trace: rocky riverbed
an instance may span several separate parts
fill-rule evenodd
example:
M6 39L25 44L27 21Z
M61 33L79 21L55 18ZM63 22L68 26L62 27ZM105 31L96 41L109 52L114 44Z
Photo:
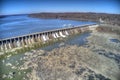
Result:
M103 80L118 80L119 69L117 63L114 61L102 55L97 54L93 52L89 49L84 47L80 47L73 45L75 46L68 46L55 49L50 52L45 52L41 50L42 51L34 51L24 54L27 56L24 58L25 62L24 65L21 66L21 70L30 68L32 69L31 73L28 73L27 76L32 80L76 80L96 80L94 79Z
M91 34L87 39L88 43L82 46L72 45L70 45L62 46L64 43L63 41L60 45L61 47L53 49L52 51L40 50L42 49L37 50L33 50L24 54L23 53L23 57L19 59L24 64L21 64L17 62L16 65L16 66L10 63L7 63L6 66L10 66L11 68L19 70L17 71L10 72L8 75L4 74L2 75L2 79L13 80L16 74L22 74L26 75L22 77L21 80L120 80L120 45L119 40L120 42L120 37L118 33L116 34L114 31L113 33L107 32L102 32L98 30L91 33ZM115 39L118 41L111 41L111 39ZM5 61L3 60L2 62L4 63ZM28 71L30 72L25 72Z

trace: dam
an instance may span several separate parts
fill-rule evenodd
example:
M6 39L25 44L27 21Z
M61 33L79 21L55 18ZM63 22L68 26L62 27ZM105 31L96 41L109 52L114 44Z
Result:
M44 44L50 41L57 39L65 38L71 35L72 35L85 32L88 31L93 31L97 28L96 27L100 26L97 24L89 24L85 25L80 25L71 27L56 29L46 31L34 33L30 34L24 35L13 37L2 39L0 41L0 50L1 52L5 52L10 51L14 49L14 50L20 48L24 47L28 47L29 45L29 47L35 44Z

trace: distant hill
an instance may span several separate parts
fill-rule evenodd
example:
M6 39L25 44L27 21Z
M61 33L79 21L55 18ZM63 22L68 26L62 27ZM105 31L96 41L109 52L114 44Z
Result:
M90 21L94 21L98 22L100 19L100 18L104 21L111 24L116 24L120 25L120 21L119 23L120 19L120 14L111 14L103 13L99 13L85 12L87 13L83 12L85 13L81 12L66 12L64 13L39 13L25 14L20 14L6 15L0 15L0 18L3 18L8 16L12 16L25 15L29 15L30 17L39 18L47 18L58 19L62 19L75 20Z
M120 20L120 14L114 14L100 13L94 13L88 12L90 13L36 13L28 15L31 17L42 18L50 18L63 19L78 20L93 21L97 21L98 22L100 18L105 21L108 22L113 23L120 24L119 22Z
M30 15L28 14L10 14L8 15L0 15L0 18L4 18L10 16L14 16L25 15Z

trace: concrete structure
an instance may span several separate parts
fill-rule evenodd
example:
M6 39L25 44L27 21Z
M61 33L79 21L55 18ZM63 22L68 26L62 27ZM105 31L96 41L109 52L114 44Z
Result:
M95 24L90 24L92 25L86 25L73 27L65 28L58 29L46 31L41 32L37 33L33 33L31 34L25 35L14 37L4 39L0 40L0 49L1 53L3 51L11 50L17 48L31 46L32 44L39 43L44 43L51 40L59 38L64 38L70 35L71 35L84 32L89 30L93 30L99 25Z

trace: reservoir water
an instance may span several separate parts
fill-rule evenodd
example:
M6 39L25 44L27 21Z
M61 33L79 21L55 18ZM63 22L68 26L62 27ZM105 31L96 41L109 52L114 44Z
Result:
M94 22L80 21L67 20L53 19L44 19L36 18L32 18L27 15L22 15L18 16L9 16L2 18L0 18L0 39L8 38L12 37L19 36L32 33L40 32L50 30L61 28L66 27L81 25L88 24L94 24Z

